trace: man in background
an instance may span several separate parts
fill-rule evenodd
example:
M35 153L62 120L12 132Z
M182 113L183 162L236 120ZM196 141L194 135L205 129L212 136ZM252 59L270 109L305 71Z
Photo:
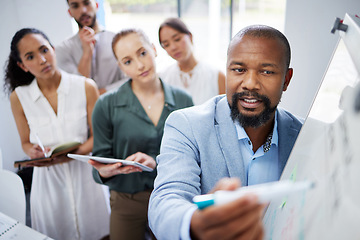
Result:
M113 88L120 86L123 81L118 81L124 78L123 74L120 70L112 51L112 46L111 46L114 33L104 30L97 21L96 14L98 7L98 3L94 0L67 0L69 7L68 11L70 15L77 23L79 27L78 33L70 38L62 42L56 49L57 61L60 68L67 72L82 75L89 78L92 78L97 84L101 94Z

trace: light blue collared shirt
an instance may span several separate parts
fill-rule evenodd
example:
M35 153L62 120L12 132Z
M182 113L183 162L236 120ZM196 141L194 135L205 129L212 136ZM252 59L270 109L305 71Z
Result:
M239 145L242 154L242 158L244 161L244 166L246 170L247 178L248 185L252 185L279 180L280 174L278 167L278 142L277 119L277 110L275 116L275 121L274 125L273 132L270 149L265 153L263 149L263 145L258 148L254 154L252 149L253 147L251 142L243 127L241 127L239 123L235 121L235 125L238 137Z
M278 145L277 114L278 114L276 110L275 117L275 121L274 125L273 132L270 149L264 154L263 145L259 147L255 153L253 152L252 148L252 144L243 127L241 127L239 123L235 122L236 129L240 148L244 162L244 165L246 170L248 185L252 185L279 180L281 174L278 168ZM197 208L195 206L188 210L183 217L180 235L181 240L190 240L190 223L192 215Z

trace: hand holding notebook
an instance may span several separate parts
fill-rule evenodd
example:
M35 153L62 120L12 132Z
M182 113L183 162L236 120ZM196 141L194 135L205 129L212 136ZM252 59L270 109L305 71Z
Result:
M67 155L68 157L77 160L82 161L87 163L89 160L93 160L102 163L112 164L115 163L121 163L126 166L134 166L140 168L141 170L150 172L154 170L153 169L140 163L134 161L130 161L119 159L109 158L92 156L88 155L68 154Z
M52 165L51 161L56 157L75 151L81 144L80 142L69 142L56 145L52 146L48 152L45 152L45 147L39 141L39 145L43 150L45 157L39 158L30 159L15 161L14 163L14 167L21 167L36 166L40 166L42 165L47 166Z

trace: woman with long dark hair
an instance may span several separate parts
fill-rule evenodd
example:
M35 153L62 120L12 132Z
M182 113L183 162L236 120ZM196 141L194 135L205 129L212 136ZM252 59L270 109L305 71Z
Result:
M11 42L11 52L6 66L5 87L10 95L11 108L15 119L23 150L31 159L43 157L50 147L65 142L74 141L82 143L74 153L81 154L87 154L92 150L93 142L91 122L91 114L99 93L94 81L81 76L72 75L58 69L56 65L55 52L46 35L37 29L29 28L24 28L15 33ZM32 227L54 239L99 239L108 234L108 213L102 188L93 181L91 174L91 165L77 161L72 161L64 155L60 155L49 162L41 162L33 164L34 168L30 202ZM45 147L43 150L39 143L39 138Z

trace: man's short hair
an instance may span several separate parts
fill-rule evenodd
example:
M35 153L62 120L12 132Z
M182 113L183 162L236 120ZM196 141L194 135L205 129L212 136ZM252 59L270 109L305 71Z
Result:
M285 52L286 68L287 69L289 68L291 56L291 52L290 45L287 39L284 34L283 34L278 30L272 27L264 25L252 25L246 27L242 29L231 39L228 50L227 54L229 54L230 50L232 49L233 43L235 40L240 39L245 36L259 38L276 39L283 43Z

